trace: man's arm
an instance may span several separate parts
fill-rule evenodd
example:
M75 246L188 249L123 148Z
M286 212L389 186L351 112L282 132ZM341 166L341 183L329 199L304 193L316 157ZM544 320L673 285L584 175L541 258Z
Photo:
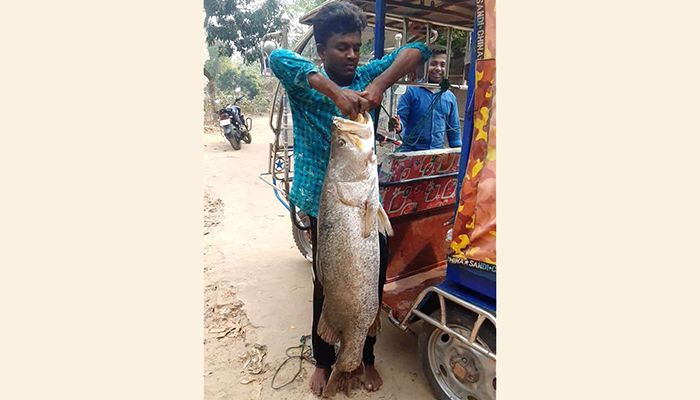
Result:
M319 73L313 73L308 75L308 82L310 86L323 94L334 102L343 115L347 116L352 120L356 120L357 114L367 109L368 105L368 101L362 97L358 92L341 88L331 80Z
M310 105L319 100L319 96L313 96L312 88L323 94L334 103L343 114L354 120L362 108L367 108L367 101L356 92L342 89L329 79L322 75L313 63L294 52L286 49L279 49L272 52L270 56L270 67L287 91L301 101L307 100Z
M311 61L304 58L298 54L288 49L277 49L271 53L269 59L270 63L270 67L274 74L289 93L302 94L311 89L307 80L307 75L314 72L318 72L317 68Z
M423 43L411 43L398 49L379 60L374 61L364 66L362 73L367 74L372 81L362 93L362 96L369 101L369 110L379 106L384 92L395 83L403 76L412 71L421 63L425 61L429 58L431 53L427 46Z
M450 148L451 147L461 147L462 143L461 138L461 131L460 126L458 105L454 94L451 98L452 107L451 105L450 110L450 115L446 118L447 126L447 135Z

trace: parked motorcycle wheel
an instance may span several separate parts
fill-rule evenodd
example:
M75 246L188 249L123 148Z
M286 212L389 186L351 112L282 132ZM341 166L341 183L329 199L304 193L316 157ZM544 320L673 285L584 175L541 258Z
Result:
M234 150L239 150L241 146L240 141L234 134L229 134L231 135L227 135L226 137L229 142Z
M242 132L242 139L245 143L249 144L252 142L252 138L248 129L247 129Z
M234 126L230 124L228 125L223 126L223 132L224 136L229 142L234 150L239 150L241 146L240 143L240 139L234 130Z

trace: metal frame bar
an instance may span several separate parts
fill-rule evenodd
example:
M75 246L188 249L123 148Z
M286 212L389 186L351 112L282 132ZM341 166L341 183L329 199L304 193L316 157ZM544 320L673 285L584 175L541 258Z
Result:
M401 28L397 28L385 25L384 29L387 31L402 33L402 32ZM368 22L368 27L372 27L373 29L376 25L373 22L371 23Z
M427 23L426 26L426 33L425 42L428 47L430 47L431 43L432 29L432 23ZM429 59L427 62L423 64L423 81L426 82L428 81L427 76L428 78L428 73Z
M276 191L284 195L286 199L287 194L274 183L274 175L270 173L260 173L259 175L259 179L260 179L264 182L270 186ZM271 182L265 179L265 176L269 176L272 178L273 182Z
M265 183L271 186L276 197L281 204L288 210L290 209L288 202L286 193L276 185L275 179L273 174L267 173L260 173L259 178ZM265 175L270 175L272 179L272 182L268 181L263 177Z
M467 19L471 18L473 19L475 15L464 14L454 11L450 10L418 5L407 3L398 3L394 1L387 0L386 5L398 8L404 8L413 11L423 12L428 14L432 13L434 14L438 14L450 17L455 17ZM369 0L356 0L360 3L370 4L373 2ZM458 4L453 3L452 4L448 4L445 6L453 6Z
M448 26L447 31L447 37L446 56L447 60L446 61L446 70L445 77L449 80L450 73L450 69L452 54L452 28Z
M423 290L414 302L410 310L401 322L397 321L390 312L389 319L402 330L407 330L409 321L412 315L414 315L450 335L472 349L495 361L496 359L496 354L486 349L475 341L484 321L488 319L496 328L497 325L495 316L489 312L458 297L438 287L432 286ZM449 300L454 303L477 314L477 319L472 329L470 337L468 338L447 326L446 319L447 308L445 299ZM419 310L418 307L423 300L429 293L433 293L438 296L440 307L440 321L436 321L435 319Z
M375 12L374 16L375 24L374 31L375 35L374 48L374 59L381 59L384 55L384 48L385 36L384 38L385 23L386 5L385 0L377 0L375 4Z
M273 173L274 165L274 156L275 152L274 150L275 144L270 142L269 146L268 157L268 173L271 174Z
M439 22L440 21L431 21L423 18L415 17L402 17L396 14L386 13L386 19L392 21L401 22L404 18L408 18L411 21L419 22L424 23L431 23L432 25L446 27L451 27L458 30L466 31L470 31L474 28L466 28L463 26L455 24ZM469 21L472 23L474 21Z
M435 21L430 21L426 19L418 17L408 17L409 20L417 22L427 23L431 23L438 26L451 27L455 29L466 31L471 31L472 29L453 23L447 23ZM317 13L327 2L325 2L320 5L299 18L299 22L308 26L311 25L310 21L304 22L306 20ZM389 20L398 22L402 22L405 17L395 14L388 12L385 16L385 20ZM474 24L474 16L468 23ZM369 15L373 14L369 12L365 12Z
M374 55L375 60L381 59L384 55L385 35L385 30L386 0L376 0L374 18L375 22ZM380 108L378 107L373 114L374 131L377 131L379 122Z
M289 173L291 169L291 163L289 151L288 132L288 127L287 112L288 108L286 102L288 97L284 96L282 99L282 110L283 112L285 136L284 137L284 151L283 155L285 164L284 172L283 176L284 176L283 182L285 189L286 193L290 193L289 178Z
M273 124L273 119L275 114L274 111L277 99L277 96L280 90L281 85L278 81L273 97L273 100L271 106L269 121L269 125L271 129L276 136L278 135L279 125L276 129L274 125Z
M409 22L408 18L403 18L401 22L402 22L402 36L403 34L402 41L402 45L403 45L407 44L408 38L408 26Z
M472 40L472 35L474 35L474 31L472 30L467 32L466 42L465 55L465 65L467 64L467 60L471 63ZM462 81L466 83L468 79L466 75L468 74L467 68L466 70L463 65L462 72Z
M402 24L402 45L406 45L408 42L409 37L408 36L408 28L409 22L408 18L403 18L401 22ZM409 81L408 76L408 74L407 74L403 76L401 80L404 82L408 82Z

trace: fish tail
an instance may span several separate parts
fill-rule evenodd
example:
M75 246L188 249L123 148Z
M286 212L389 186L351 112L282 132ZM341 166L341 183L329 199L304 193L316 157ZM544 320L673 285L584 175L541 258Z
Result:
M354 332L354 334L348 333L341 331L340 347L338 351L337 361L334 369L339 369L340 371L351 372L355 370L360 366L362 359L362 353L366 337L366 333L359 331Z
M341 371L337 368L334 368L323 391L323 397L333 397L337 392L342 392L349 396L351 390L359 386L359 381L357 375L350 372Z
M360 386L361 365L363 340L360 347L354 346L352 341L341 339L341 344L336 364L333 369L323 392L323 397L330 397L334 395L338 392L342 392L349 396L351 390Z

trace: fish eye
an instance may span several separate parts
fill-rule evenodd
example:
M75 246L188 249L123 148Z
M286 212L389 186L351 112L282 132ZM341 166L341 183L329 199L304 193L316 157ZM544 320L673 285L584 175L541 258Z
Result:
M345 140L341 138L342 139L338 139L338 142L337 142L340 147L346 146L344 145L346 144Z

